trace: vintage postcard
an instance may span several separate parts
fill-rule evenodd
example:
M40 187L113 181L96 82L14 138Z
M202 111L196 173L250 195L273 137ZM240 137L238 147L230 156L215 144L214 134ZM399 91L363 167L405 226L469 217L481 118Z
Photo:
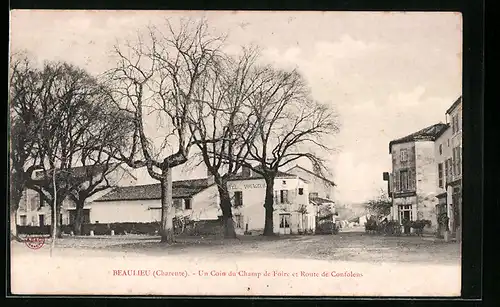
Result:
M9 73L10 142L10 278L12 294L25 295L310 296L434 296L457 297L461 294L462 184L462 15L451 12L159 11L102 11L12 10Z

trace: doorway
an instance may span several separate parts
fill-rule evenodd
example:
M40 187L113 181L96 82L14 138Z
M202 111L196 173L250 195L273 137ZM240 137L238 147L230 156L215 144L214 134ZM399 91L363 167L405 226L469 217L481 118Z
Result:
M412 205L400 205L399 208L399 220L400 222L403 226L403 232L406 233L410 233L411 230L409 224L408 224L404 222L409 222L413 220L412 209Z
M42 214L40 214L39 217L39 226L45 226L45 216Z
M282 234L289 234L291 233L290 224L290 214L280 214L279 217L280 224L279 225L279 233Z

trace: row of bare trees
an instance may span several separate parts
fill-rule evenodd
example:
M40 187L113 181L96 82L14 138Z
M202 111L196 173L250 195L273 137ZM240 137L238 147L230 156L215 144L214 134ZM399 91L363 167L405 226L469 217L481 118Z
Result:
M76 205L76 216L75 231L80 232L83 206L88 198L110 186L107 176L117 165L112 163L113 155L108 154L115 152L120 146L124 146L122 133L131 130L128 118L107 99L106 91L96 79L83 70L70 64L57 62L46 62L40 68L25 55L17 53L11 58L10 73L10 166L11 173L10 196L11 237L16 237L16 213L25 189L37 191L43 201L50 205L52 216L52 233L55 237L60 231L58 219L63 201L69 197ZM75 165L83 166L75 169Z
M59 132L49 134L59 141L51 140L44 147L37 143L29 148L28 158L18 168L26 179L32 166L44 165L44 179L49 177L51 169L70 170L75 157L94 163L105 157L109 161L124 163L133 168L145 167L152 178L158 180L161 186L162 222L161 232L162 242L173 242L172 169L194 159L205 165L217 184L226 237L235 237L232 216L232 206L227 182L243 167L250 168L265 179L267 189L263 205L266 211L264 235L273 235L273 221L274 181L280 169L300 159L308 159L317 173L328 171L323 157L332 149L327 145L330 137L338 131L337 119L330 106L315 101L305 80L298 71L280 69L262 62L257 48L242 48L236 56L223 53L224 37L211 35L206 22L195 22L188 20L175 25L169 22L160 27L149 27L134 40L115 46L113 51L114 67L100 76L99 81L87 75L86 85L77 91L69 89L69 85L61 86L67 90L57 92L60 98L66 95L81 95L87 99L72 99L88 106L81 113L88 115L97 110L100 116L87 116L81 119L79 113L49 112L49 119L35 120L44 128L40 129L30 123L38 137L27 137L30 143L33 139L43 140L43 130L49 129L52 116L67 120L64 137L58 136ZM59 188L62 199L71 195L86 196L88 192L69 193L73 186L78 186L77 191L82 191L82 184L71 180L71 172L58 171L62 179ZM32 187L45 193L50 202L51 184L47 190L32 180L20 179L18 185ZM41 108L47 101L35 101L34 109ZM13 150L14 160L24 156ZM50 98L56 104L63 100ZM31 153L44 153L41 157Z

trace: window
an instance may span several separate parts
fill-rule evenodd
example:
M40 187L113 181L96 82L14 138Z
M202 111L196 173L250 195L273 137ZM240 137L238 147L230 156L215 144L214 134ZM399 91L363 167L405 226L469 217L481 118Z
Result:
M453 148L453 174L456 175L460 175L461 173L461 149L460 147L457 147Z
M234 194L234 204L232 204L236 207L242 206L243 204L243 202L242 191L235 191Z
M280 214L280 228L284 229L285 228L289 228L290 226L290 214Z
M448 158L450 159L447 159L447 163L448 169L447 175L450 179L453 175L453 163L452 158ZM451 179L447 180L450 181L451 181Z
M286 185L286 180L283 180L282 183L284 185Z
M304 195L302 194L304 193L303 188L299 188L298 190L298 194L300 195Z
M447 147L450 147L450 140L448 138L447 143Z
M446 182L449 182L450 178L449 180L450 175L449 177L449 170L450 172L449 167L448 160L445 160L444 164L445 168L444 173L446 178Z
M408 154L407 149L401 149L400 152L400 161L403 162L409 161L408 160Z
M290 202L288 200L288 191L286 190L281 190L280 193L280 203L283 204Z
M438 166L438 185L441 189L442 188L444 187L444 183L443 168L443 163L439 163Z
M442 155L443 153L443 146L441 143L439 146L439 154Z
M400 173L400 189L401 191L405 191L409 190L409 181L408 170L401 170Z
M20 225L22 226L26 226L27 224L27 216L25 215L21 215L20 218Z
M187 211L188 210L192 209L191 201L192 200L187 198L185 199L184 200L184 207Z
M45 224L45 216L41 214L40 216L39 214L39 226L44 226Z
M243 216L240 214L236 214L235 213L234 218L235 227L241 229L243 228Z
M313 192L309 193L309 198L318 198L318 193L316 192Z
M454 134L458 132L459 130L459 124L458 115L454 115L452 118L452 133Z
M37 209L38 204L40 203L39 199L42 199L38 196L40 195L34 195L30 200L30 210L32 211L36 211Z

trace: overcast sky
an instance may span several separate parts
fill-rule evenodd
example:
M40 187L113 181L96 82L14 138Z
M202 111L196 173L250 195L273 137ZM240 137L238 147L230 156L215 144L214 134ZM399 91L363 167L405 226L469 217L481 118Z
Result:
M462 19L459 13L294 12L220 12L88 11L13 11L11 27L11 50L26 49L39 60L65 60L80 66L95 74L101 73L111 65L107 54L116 41L129 37L150 23L162 23L165 17L205 16L214 32L228 32L227 50L243 45L254 44L261 46L263 58L282 66L297 67L307 78L315 98L333 104L340 115L341 131L334 140L338 153L331 156L332 179L338 184L337 202L360 202L377 195L380 188L387 188L381 173L391 170L388 142L438 122L445 122L445 110L461 95L462 81ZM204 168L188 172L179 167L174 173L174 178L204 177Z

